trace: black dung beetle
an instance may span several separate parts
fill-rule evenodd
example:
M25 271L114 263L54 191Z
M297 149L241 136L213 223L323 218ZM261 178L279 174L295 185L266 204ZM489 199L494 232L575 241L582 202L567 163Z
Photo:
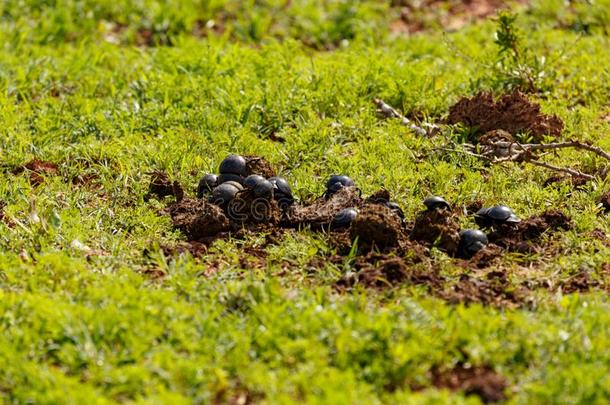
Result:
M239 155L231 154L224 159L221 163L218 171L222 174L233 174L242 176L246 176L247 171L245 158Z
M199 182L197 190L197 197L200 198L209 193L213 190L213 188L217 186L217 176L213 174L205 174Z
M271 182L265 179L263 179L256 184L253 189L254 193L256 197L265 197L265 198L273 196L274 186Z
M462 230L459 234L460 238L458 250L461 255L466 258L470 258L471 257L488 244L488 239L486 235L482 231L473 229Z
M432 211L436 209L445 209L450 211L451 207L449 203L443 198L439 196L431 196L426 198L423 202L425 206L426 206L428 211Z
M285 210L294 203L294 199L291 188L287 180L278 176L267 179L273 186L273 194L275 199L282 210Z
M244 179L242 184L247 188L250 189L254 189L256 185L260 182L265 180L266 179L262 176L258 175L250 175Z
M242 185L244 180L242 176L236 174L224 173L219 175L217 180L217 184L222 184L228 182L236 182Z
M331 224L333 228L338 228L349 227L356 218L359 212L354 208L347 208L338 212L335 216Z
M404 220L404 213L400 206L397 203L393 202L389 202L385 205L389 208L401 218L401 220Z
M214 204L221 206L228 204L235 196L240 190L235 184L230 182L221 184L214 189L211 196L210 201Z
M482 208L475 213L475 222L482 227L490 227L494 225L507 224L517 224L521 220L517 217L512 209L503 205L497 205L495 206Z
M327 196L332 195L344 187L348 187L355 186L354 180L345 175L332 175L326 183L326 192Z

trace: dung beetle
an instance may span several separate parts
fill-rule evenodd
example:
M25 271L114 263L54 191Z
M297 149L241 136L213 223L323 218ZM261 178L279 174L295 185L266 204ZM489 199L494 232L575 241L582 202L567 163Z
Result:
M199 182L197 189L197 198L201 198L205 195L213 190L213 188L217 186L217 176L213 174L205 174Z
M391 210L399 216L401 220L404 220L404 213L400 206L397 203L393 202L387 202L389 203L385 204Z
M513 225L519 223L520 219L517 217L512 209L503 205L497 205L495 206L482 208L475 213L475 222L482 227L490 227L494 225L499 225L506 224Z
M274 187L272 183L265 179L260 180L262 181L257 182L253 189L254 193L256 197L265 197L265 198L274 196L273 195Z
M235 184L229 182L218 185L213 191L210 200L212 203L217 205L222 206L229 203L235 196L240 190Z
M247 169L246 165L246 161L244 157L235 154L231 154L224 159L221 163L218 171L222 174L233 174L242 176L246 176Z
M428 211L432 211L436 209L445 209L449 211L451 210L451 207L449 203L443 198L439 196L431 196L426 198L423 202L425 206L426 206Z
M356 218L359 212L354 208L347 208L338 212L335 216L331 224L333 228L338 228L349 227Z
M281 177L276 176L268 179L269 182L271 182L277 192L281 193L287 196L292 196L292 191L287 180Z
M284 211L294 203L294 198L291 189L287 180L281 177L274 176L267 180L273 185L273 194L274 198L278 203L279 207Z
M232 182L236 182L242 184L244 180L242 176L235 174L225 173L223 173L219 175L217 180L217 184L221 184L232 181Z
M262 176L258 175L250 175L244 179L242 184L247 188L250 189L254 189L256 185L260 182L265 180L266 179Z
M482 231L473 229L462 230L459 234L460 238L458 250L461 255L466 258L470 258L471 257L488 244L488 239L486 235Z
M326 192L327 196L332 195L344 187L348 187L355 186L354 180L345 175L332 175L326 183Z

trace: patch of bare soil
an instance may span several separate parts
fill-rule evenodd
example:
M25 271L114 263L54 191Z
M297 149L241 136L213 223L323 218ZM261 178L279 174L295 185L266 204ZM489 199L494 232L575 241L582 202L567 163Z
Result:
M206 244L196 241L181 241L174 245L162 245L161 250L166 257L173 257L188 254L195 258L199 258L205 255L208 249Z
M163 199L164 197L171 196L175 197L179 202L184 196L184 190L178 181L171 181L167 173L159 171L151 172L151 181L150 181L148 194L144 196L145 202L151 198Z
M506 2L501 0L425 0L421 1L403 0L393 0L391 6L400 7L400 19L394 22L391 27L392 32L397 33L416 33L433 27L439 25L448 31L454 31L460 29L469 23L495 15L497 11L507 7Z
M459 234L460 228L456 215L450 211L445 209L435 209L430 211L428 210L420 212L416 218L410 236L412 240L422 243L427 246L435 246L454 257L457 253L459 242Z
M22 165L15 167L12 171L13 174L18 175L25 172L29 174L30 183L35 186L42 184L47 176L54 176L58 174L59 170L57 164L51 162L38 159L34 159Z
M435 387L442 389L447 389L453 391L461 391L468 395L477 395L483 402L488 403L503 401L507 398L505 392L508 386L508 382L506 378L495 372L490 366L473 366L467 367L462 364L458 365L450 369L439 367L433 367L431 371L432 382Z
M462 124L472 128L476 128L481 134L496 130L503 130L513 135L520 133L528 133L537 142L541 141L544 135L559 137L564 127L562 120L558 116L542 114L539 104L530 102L525 95L519 91L502 95L499 99L495 100L490 92L481 92L470 98L464 97L449 109L448 124Z
M469 259L463 262L463 266L467 268L482 269L487 268L499 262L505 250L494 244L489 244L486 246Z
M339 290L348 290L357 285L362 285L367 287L380 288L395 286L401 284L407 284L426 285L432 288L437 288L441 283L441 279L434 270L412 265L421 262L425 259L420 252L407 259L385 254L369 253L364 256L359 256L354 264L356 272L347 275L343 277L335 283L335 287Z
M581 176L558 174L551 176L544 181L543 186L546 187L562 183L566 183L570 185L573 190L582 190L591 180L585 177Z
M466 304L478 303L489 306L514 308L522 306L528 302L529 297L528 290L524 287L519 285L515 286L511 285L506 273L501 270L496 270L483 274L466 274L462 275L456 283L447 285L443 291L437 291L438 296L453 304L463 303Z
M610 264L604 264L597 274L591 270L586 269L582 269L576 273L562 280L550 289L556 292L560 290L563 294L567 294L588 292L592 290L597 290L610 291Z
M540 238L546 233L572 229L573 225L572 220L564 213L558 210L550 210L539 215L535 215L515 225L507 225L496 228L488 234L489 241L507 250L522 253L529 253L538 251L543 247L540 243Z

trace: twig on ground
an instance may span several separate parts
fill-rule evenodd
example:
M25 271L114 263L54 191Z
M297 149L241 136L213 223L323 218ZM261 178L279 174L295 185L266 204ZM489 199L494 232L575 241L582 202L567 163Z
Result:
M374 102L377 107L378 111L383 117L388 118L399 119L403 125L407 126L415 132L421 136L427 136L429 132L425 129L413 123L407 118L391 106L380 99L375 98ZM431 124L430 125L432 131L437 127Z
M582 172L572 168L556 166L539 160L540 157L547 153L536 153L536 152L567 148L581 149L589 151L605 159L610 160L610 154L598 147L577 141L573 141L545 144L521 144L515 141L510 142L504 141L493 141L485 144L481 144L482 153L476 153L476 146L469 144L457 144L451 140L450 145L438 149L442 150L451 151L462 153L479 158L493 164L500 164L508 162L521 162L528 163L554 171L565 173L575 177L579 177L591 180L595 180L596 176ZM605 176L605 171L601 170L600 176Z

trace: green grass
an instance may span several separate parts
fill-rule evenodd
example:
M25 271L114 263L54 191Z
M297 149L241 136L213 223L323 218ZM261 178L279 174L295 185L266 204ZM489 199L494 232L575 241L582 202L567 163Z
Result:
M227 402L243 397L263 403L398 403L477 402L477 398L431 388L429 369L438 365L450 367L461 361L490 366L509 380L509 403L604 403L610 396L610 305L603 291L565 296L539 289L533 308L513 310L448 304L416 286L336 294L331 285L347 268L331 264L308 271L310 260L331 253L323 235L307 232L286 236L280 244L267 246L263 269L244 269L239 260L241 248L262 243L259 237L217 242L203 259L164 257L158 247L183 239L158 212L166 203L144 200L151 170L164 170L192 191L202 173L214 170L229 152L262 155L275 165L301 197L321 194L329 173L349 173L366 195L385 186L411 219L421 208L421 199L434 192L461 206L479 198L489 204L503 201L524 217L552 208L562 209L574 219L575 229L558 235L559 255L535 258L531 269L518 254L508 254L504 264L519 279L558 281L584 269L602 278L601 265L610 262L610 249L588 235L595 227L610 234L608 219L596 202L609 183L601 179L576 192L566 186L542 187L549 172L529 166L485 166L467 156L430 152L439 139L421 139L398 123L377 118L372 100L378 96L408 115L439 120L459 97L488 89L499 92L515 85L514 64L498 65L498 47L494 42L495 22L487 20L446 35L436 28L411 36L397 36L389 30L400 9L379 1L210 2L21 1L0 4L0 77L0 197L9 226L0 223L0 403L144 402L148 403ZM609 2L577 3L569 10L560 1L544 1L519 9L517 22L540 92L529 96L565 121L564 139L580 139L610 149L610 124L601 118L610 112ZM41 187L31 186L27 175L12 175L10 169L37 157L59 164L59 176L49 176ZM607 163L580 152L564 152L547 160L584 169ZM222 21L224 32L193 35L193 28L210 20ZM441 252L435 255L446 275L459 271ZM70 179L79 174L96 174L90 185L73 185ZM154 267L166 275L157 281L143 272ZM153 32L147 47L140 43L143 29ZM83 242L97 254L87 255L73 241ZM285 144L270 141L271 133L284 138ZM213 266L219 269L207 277L201 275Z

